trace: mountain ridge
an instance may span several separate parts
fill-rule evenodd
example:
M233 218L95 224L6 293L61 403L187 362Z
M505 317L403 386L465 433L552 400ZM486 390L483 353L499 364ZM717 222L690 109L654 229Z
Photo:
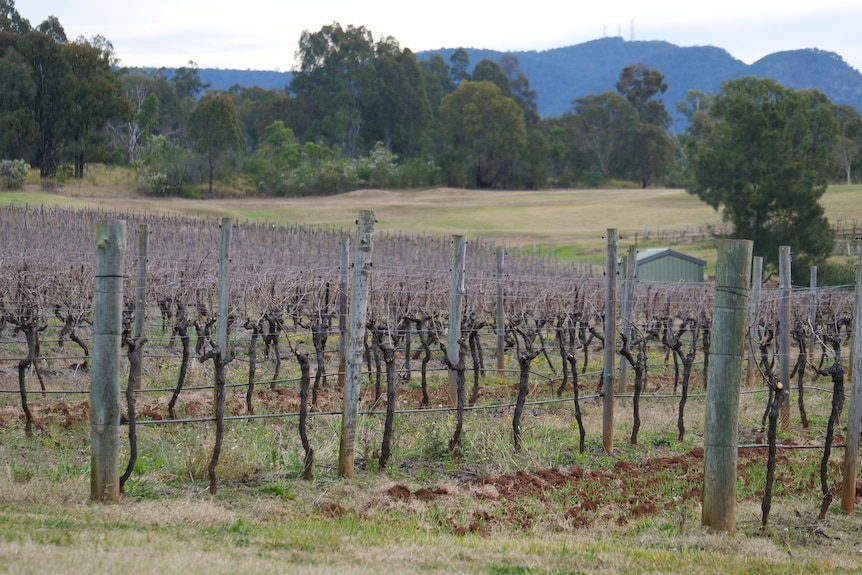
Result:
M464 47L470 59L470 70L485 57L498 62L503 55L512 54L518 58L520 68L530 81L530 88L536 92L539 113L542 117L559 116L571 109L573 100L591 94L614 90L620 71L627 66L639 63L661 71L669 87L663 99L668 112L675 118L675 103L684 99L688 90L699 90L707 94L718 92L723 81L749 75L772 78L785 86L799 90L817 88L837 104L850 104L862 112L862 73L847 64L839 54L814 48L783 51L770 54L749 65L732 56L723 48L712 46L681 47L665 41L627 41L620 37L607 37L569 46L543 50L513 51L508 52ZM246 87L258 86L265 89L285 89L290 83L292 72L199 68L200 79L215 89L225 90L235 85ZM439 48L415 53L421 61L438 53L448 64L450 55L458 48Z

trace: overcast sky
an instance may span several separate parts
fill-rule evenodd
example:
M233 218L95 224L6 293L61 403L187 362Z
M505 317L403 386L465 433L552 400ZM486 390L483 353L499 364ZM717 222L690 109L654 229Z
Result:
M733 56L749 64L772 52L813 47L838 53L853 67L862 71L862 4L856 0L731 0L699 2L668 0L600 0L565 2L545 0L511 3L471 2L467 0L439 0L427 2L336 0L145 0L17 0L16 9L35 26L52 14L58 18L70 39L102 35L111 41L123 66L179 67L192 60L202 67L290 71L302 30L316 31L328 23L363 25L377 38L388 35L415 52L446 47L489 48L503 51L542 50L573 45L609 35L638 40L663 40L682 46L711 45L724 48Z

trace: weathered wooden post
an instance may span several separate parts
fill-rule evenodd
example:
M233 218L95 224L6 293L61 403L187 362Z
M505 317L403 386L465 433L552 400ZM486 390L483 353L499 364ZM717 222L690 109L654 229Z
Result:
M348 234L342 234L340 240L339 279L338 317L339 325L339 351L338 384L340 389L344 389L347 351L348 325L348 293L349 271L349 256L350 238Z
M808 320L810 329L808 347L808 352L807 357L810 362L814 362L816 355L815 349L817 341L815 332L816 328L817 300L818 276L818 267L815 265L810 267L810 283Z
M753 242L746 240L724 240L719 243L716 276L714 312L710 354L713 359L709 366L704 431L704 483L702 517L703 526L713 530L734 533L736 529L736 487L739 397L749 301L751 262Z
M222 218L221 223L221 234L218 277L219 285L218 292L216 330L216 339L217 345L223 357L228 356L228 327L229 305L230 261L230 248L233 223L232 218Z
M452 235L453 248L451 288L450 295L449 326L447 344L447 356L451 365L457 365L459 361L461 332L461 324L463 301L465 290L466 239L463 235ZM450 368L448 373L449 387L449 395L453 406L457 405L457 372Z
M136 267L135 316L133 342L144 336L144 332L146 309L146 278L148 235L148 224L140 224L138 228L138 257ZM134 383L134 389L142 389L143 346L138 346L134 352L138 358L133 364L134 372L131 376Z
M862 325L862 256L860 262L857 269L855 306L853 323L852 366L850 398L848 417L845 453L843 465L843 477L841 503L842 510L849 515L854 513L858 468L860 427L862 423L862 330L856 327Z
M504 377L505 359L505 317L503 307L504 300L503 295L504 253L504 248L500 246L496 248L496 365L499 377Z
M93 344L90 397L91 451L91 500L98 502L118 502L120 495L119 487L120 471L119 453L120 393L120 376L124 257L126 245L126 222L121 220L97 222L94 276L94 301Z
M623 290L622 313L622 332L627 341L631 342L633 307L637 265L636 246L630 245L623 259L623 271L624 275ZM619 382L617 388L617 393L625 393L627 384L628 374L628 361L621 361Z
M791 329L790 322L791 272L791 251L789 246L779 246L779 281L780 285L779 318L780 375L781 389L776 391L776 397L779 392L785 395L780 407L780 416L781 428L784 433L789 433L791 416L790 407L790 361L790 333Z
M618 259L618 229L607 229L607 247L605 273L606 292L604 313L603 332L604 341L603 346L604 353L602 394L603 398L603 448L606 453L613 453L614 427L614 386L616 347L616 291Z
M233 358L233 354L229 352L228 339L229 298L230 280L230 248L233 223L232 218L223 218L221 222L221 236L219 257L217 313L216 320L216 348L209 351L202 357L202 361L212 359L214 363L214 389L215 441L212 454L208 465L209 489L212 495L217 494L217 482L216 469L219 461L223 443L224 429L224 410L226 395L226 366Z
M359 402L363 344L365 330L369 284L372 264L371 259L374 236L375 215L374 211L362 210L357 221L357 238L354 254L354 271L349 306L346 368L343 396L342 426L340 439L338 468L339 476L349 478L354 476L355 442Z
M763 258L757 255L753 260L752 280L751 285L752 292L749 316L749 351L747 367L746 383L750 388L753 384L757 362L759 334L758 322L759 306L762 280L763 264Z

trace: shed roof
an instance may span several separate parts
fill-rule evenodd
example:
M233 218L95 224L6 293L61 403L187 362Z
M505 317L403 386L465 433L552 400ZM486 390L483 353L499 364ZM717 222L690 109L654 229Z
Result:
M704 266L707 265L705 261L683 253L667 248L652 248L638 251L636 258L638 265L641 265L667 256L674 257L696 264Z

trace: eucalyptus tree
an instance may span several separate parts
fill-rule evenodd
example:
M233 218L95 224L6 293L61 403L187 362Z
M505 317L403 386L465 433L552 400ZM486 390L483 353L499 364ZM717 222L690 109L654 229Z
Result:
M668 90L668 85L664 80L663 74L657 68L648 68L645 64L640 63L624 68L621 72L616 87L618 91L637 111L641 122L667 128L670 123L671 119L660 97Z
M693 180L687 191L722 213L722 218L734 224L733 237L754 240L754 250L773 270L777 270L779 246L791 246L794 257L794 271L807 278L808 265L821 262L831 253L833 233L819 202L827 187L828 178L833 172L832 146L839 133L833 106L820 92L797 91L782 86L773 80L748 77L725 82L709 108L712 125L692 150Z
M56 42L55 38L43 32L34 30L23 34L16 44L15 48L25 60L30 70L36 90L28 107L38 127L38 148L31 163L39 166L41 176L46 177L52 174L58 162L59 147L62 141L64 124L71 102L71 94L68 89L68 80L70 76L70 68L61 45Z
M378 89L377 100L368 112L367 134L364 139L369 143L381 142L385 148L403 157L419 156L426 147L426 134L432 119L432 112L424 87L422 70L413 52L408 49L401 49L394 38L388 37L378 41L375 47L375 65Z
M603 178L610 178L616 165L622 165L625 160L625 151L630 142L630 135L641 126L639 118L634 107L621 95L611 92L605 92L598 95L590 95L577 99L573 103L574 125L574 135L580 148L590 153Z
M530 82L526 75L520 70L518 58L512 54L506 54L501 57L500 63L500 67L508 78L512 97L524 111L525 119L528 131L535 127L539 120L538 109L536 100L537 96L536 92L530 88Z
M15 7L15 0L0 0L0 32L7 32L18 36L22 35L31 30L31 26L28 20L22 17Z
M69 71L65 84L69 97L64 121L65 147L72 155L75 177L83 178L86 157L95 157L104 153L108 139L107 127L111 122L122 123L130 121L135 113L126 95L121 82L113 70L115 64L112 45L101 36L88 40L81 38L65 46L64 51Z
M837 168L843 181L848 185L852 184L854 172L858 172L858 163L862 155L862 117L855 107L848 105L840 105L835 107L836 118L839 124L840 135L834 146L834 156Z
M526 128L522 109L512 99L502 95L498 86L490 82L478 82L464 81L457 90L443 99L439 111L441 127L445 135L445 148L438 158L444 165L450 184L482 188L504 187L515 174L518 161L527 143Z
M310 117L308 129L299 136L305 141L321 141L327 146L337 145L347 157L355 157L362 147L361 139L369 111L377 96L377 89L374 44L371 32L363 26L356 27L351 25L345 28L336 22L322 27L318 32L303 31L296 56L300 66L293 76L289 88L296 98L307 104L306 111Z
M227 94L215 92L209 92L200 99L192 110L188 120L187 130L189 136L194 143L196 150L207 158L209 179L209 193L213 194L213 183L216 166L227 153L240 147L240 127L236 109L232 99Z
M39 140L39 126L31 105L35 102L38 88L33 77L32 71L24 57L11 47L0 59L0 158L12 158L32 160L35 156Z

